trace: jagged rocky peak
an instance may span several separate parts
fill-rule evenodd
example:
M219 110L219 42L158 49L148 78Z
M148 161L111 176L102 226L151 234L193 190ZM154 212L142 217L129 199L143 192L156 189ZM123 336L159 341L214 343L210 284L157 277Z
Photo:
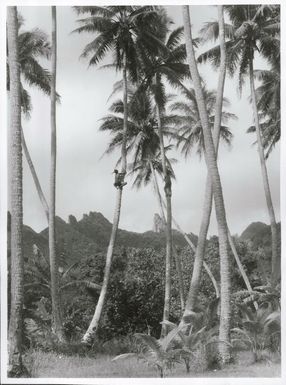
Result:
M163 220L158 213L156 213L154 214L153 225L153 231L157 233L163 232L165 229L164 221Z

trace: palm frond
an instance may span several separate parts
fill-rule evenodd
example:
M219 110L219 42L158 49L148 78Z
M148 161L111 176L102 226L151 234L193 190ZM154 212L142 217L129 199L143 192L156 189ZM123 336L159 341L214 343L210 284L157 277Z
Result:
M114 14L111 10L106 7L94 6L74 6L73 8L79 16L79 14L82 14L89 13L92 15L99 15L107 18L111 18Z
M215 41L218 39L219 35L219 26L217 21L212 21L214 22L206 22L199 32L205 42L211 40ZM230 24L225 23L225 36L229 39L233 39L234 35L234 29L232 25Z

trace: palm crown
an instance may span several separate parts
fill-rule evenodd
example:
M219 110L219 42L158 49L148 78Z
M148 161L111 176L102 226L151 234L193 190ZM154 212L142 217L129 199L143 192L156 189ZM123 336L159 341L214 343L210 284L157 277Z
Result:
M31 99L29 93L24 87L23 81L30 86L35 86L48 95L50 94L50 73L47 69L43 68L39 62L40 58L50 58L51 48L47 35L41 30L36 28L31 31L20 31L18 35L19 59L22 80L21 85L21 101L22 109L25 114L29 114L32 108ZM7 61L7 90L11 89L10 88L9 66ZM23 24L23 20L19 17L18 25L20 30Z
M167 116L165 120L171 128L169 133L177 142L177 147L181 146L182 153L187 157L195 146L197 145L197 153L201 156L204 151L204 143L203 132L199 114L199 112L194 89L192 88L181 87L182 89L182 93L185 97L185 101L181 101L175 102L170 105L170 110L180 114ZM207 90L204 85L203 90L210 123L210 125L213 129L216 99L216 92L213 90ZM233 136L228 126L222 124L220 128L220 135L226 144L230 145ZM236 115L233 114L224 110L222 113L222 123L226 123L231 119L237 119ZM224 107L228 106L229 102L227 98L223 98L223 103Z
M109 51L113 51L113 65L119 70L123 68L123 58L126 57L128 72L133 81L136 81L138 76L138 64L139 50L157 47L158 43L158 36L165 33L165 24L159 22L158 11L157 7L149 6L111 6L101 7L95 6L87 7L89 6L79 7L74 7L78 14L83 14L87 13L91 16L77 20L80 25L74 32L83 33L81 32L98 33L94 40L87 44L82 54L82 58L90 56L89 65L97 65Z
M163 78L172 86L178 87L185 78L189 76L189 69L187 64L185 64L186 54L185 45L180 42L183 35L183 29L181 26L166 34L162 39L162 45L158 45L158 51L141 57L141 69L143 76L141 88L149 88L154 97L156 104L163 108L167 100Z
M232 76L238 68L239 76L239 86L242 87L244 75L248 72L249 60L253 60L253 56L255 51L259 52L265 58L268 60L280 61L280 50L279 27L277 11L276 6L242 5L226 5L224 7L230 19L231 24L225 24L226 42L227 64L227 68L231 76ZM210 61L216 68L220 63L220 47L217 45L199 56L198 59L199 62ZM205 39L212 39L216 40L218 37L218 22L205 23L205 25L201 31Z
M133 185L140 188L142 183L148 184L151 178L152 172L150 162L155 170L162 175L162 165L160 159L160 141L158 133L158 124L154 114L154 108L149 94L145 92L138 93L135 88L129 85L130 102L128 105L128 118L127 141L127 152L132 154L132 161L129 165L130 174L136 174ZM112 138L105 153L110 153L121 146L123 137L123 116L124 108L122 100L117 100L110 106L110 111L114 113L103 118L103 122L100 127L100 130L111 130ZM172 159L167 159L167 169L171 176L174 177L174 173L170 164L176 160ZM171 146L166 146L165 151L171 150Z

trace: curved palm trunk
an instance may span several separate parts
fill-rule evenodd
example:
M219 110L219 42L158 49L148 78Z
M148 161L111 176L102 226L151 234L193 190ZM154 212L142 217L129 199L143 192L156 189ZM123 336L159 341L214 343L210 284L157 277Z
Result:
M230 246L236 262L242 277L249 292L250 294L253 290L252 287L245 271L243 266L241 262L235 246L234 242L230 233L229 228L228 230L228 237ZM253 303L256 309L258 309L258 305L256 301L253 302Z
M104 273L104 277L101 289L100 294L93 317L89 326L86 332L82 338L82 343L89 345L91 345L97 332L107 293L110 276L114 245L115 245L117 232L119 224L121 210L122 194L122 188L118 188L112 228L112 230L106 257L106 261ZM123 100L124 108L123 131L123 135L121 151L121 160L122 164L121 173L126 173L127 161L126 147L127 137L127 117L128 119L127 110L127 59L125 53L124 57L123 72Z
M25 369L22 362L22 341L23 319L23 264L22 241L23 210L22 201L22 159L21 136L21 112L20 89L20 71L18 61L18 49L17 45L18 33L17 7L7 7L7 32L9 56L10 79L9 122L9 194L11 217L11 302L8 337L9 364L8 371L8 375L14 377L19 377L24 373Z
M202 124L205 148L205 157L209 175L210 175L214 196L216 216L218 225L220 259L221 291L221 306L219 336L220 340L227 342L219 344L220 357L222 364L229 362L230 358L230 349L228 344L230 339L230 275L229 266L228 243L228 234L223 195L220 177L216 160L216 153L211 132L209 125L209 121L202 89L200 76L198 72L192 40L189 6L183 6L183 11L184 25L188 62L193 81L200 118Z
M216 293L216 297L219 298L220 294L219 293L219 286L216 280L209 267L205 261L203 261L203 266L212 282ZM176 220L172 214L172 220L177 229L184 237L186 241L193 251L196 252L196 248L186 232L185 233ZM163 202L164 207L165 206L165 202Z
M158 183L155 172L152 163L150 166L151 168L154 185L158 199L158 201L160 208L162 217L166 223L166 221L164 212L164 208L166 208L166 204L163 200L159 188ZM216 280L209 267L205 261L203 261L203 266L211 281L214 287L217 299L220 296L219 291L219 286ZM172 220L177 229L184 237L187 243L195 253L196 249L195 246L187 234L183 230L178 223L172 213ZM184 308L185 306L185 291L182 274L181 264L179 259L181 273L178 271L180 282L179 281L180 290L181 306L184 302Z
M200 227L198 242L196 250L193 271L186 306L184 317L190 312L194 311L198 295L201 273L205 251L208 230L212 208L212 201L213 195L211 178L208 173L206 185L203 208L203 215ZM216 103L214 129L214 141L215 151L217 155L219 142L221 121L221 117L223 98L223 93L225 80L226 64L225 39L223 12L222 6L218 6L219 31L220 41L220 53L221 51L220 69L218 83Z
M179 288L181 310L183 313L185 306L185 293L183 277L182 270L182 266L180 258L174 245L173 246L173 252L175 257L176 269L178 274ZM164 211L162 198L160 193L157 179L155 171L153 165L151 161L149 161L150 166L152 174L153 182L158 202L159 207L161 212L161 216L164 222L166 228L166 220Z
M28 164L36 189L44 210L48 221L49 221L49 207L40 184L37 174L35 169L28 149L27 146L24 135L23 129L21 126L21 132L22 148Z
M108 286L110 277L110 273L112 261L113 251L116 239L117 232L119 223L121 206L122 190L118 188L117 194L115 210L113 221L111 236L107 252L105 265L104 276L99 298L97 303L94 315L88 328L82 339L82 343L89 345L91 345L96 334L101 316L107 293Z
M49 217L49 252L50 264L51 286L52 312L52 328L59 342L65 341L62 321L61 306L59 286L58 269L56 250L55 221L56 181L56 146L57 148L56 139L56 75L57 53L57 35L56 6L51 6L52 16L52 42L51 61L52 65L51 80L51 154L50 177L50 194Z
M169 320L170 309L171 291L171 265L173 244L172 243L172 220L171 197L172 193L171 188L171 180L169 177L169 184L166 183L168 178L167 172L165 152L164 143L161 120L161 113L159 105L157 103L156 108L158 124L158 128L160 143L161 159L165 184L166 210L166 226L165 230L166 234L166 257L165 280L165 292L164 303L163 318L163 322ZM166 324L163 323L161 333L162 337L166 335L167 331Z
M277 226L274 209L272 201L271 193L268 176L263 146L260 126L256 99L254 79L253 72L253 59L250 59L249 65L250 83L252 104L257 138L258 150L261 168L264 188L265 195L268 211L270 221L272 240L272 264L271 281L272 285L275 285L280 277L281 273L280 259L278 253L278 233Z

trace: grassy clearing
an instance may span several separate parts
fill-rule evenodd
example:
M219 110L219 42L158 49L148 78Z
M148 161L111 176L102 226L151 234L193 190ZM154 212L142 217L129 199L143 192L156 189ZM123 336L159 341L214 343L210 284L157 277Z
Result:
M146 366L143 362L139 361L135 358L131 358L119 361L112 361L113 356L105 355L99 355L95 358L75 356L67 356L60 354L37 351L28 353L25 359L27 364L31 371L32 377L70 378L83 377L89 378L104 377L158 377L158 374L154 368ZM273 362L265 361L254 364L250 352L240 352L237 357L234 363L222 370L213 370L201 371L197 365L192 367L189 374L186 373L184 365L177 365L172 371L168 373L167 377L281 377L281 364L277 360Z

